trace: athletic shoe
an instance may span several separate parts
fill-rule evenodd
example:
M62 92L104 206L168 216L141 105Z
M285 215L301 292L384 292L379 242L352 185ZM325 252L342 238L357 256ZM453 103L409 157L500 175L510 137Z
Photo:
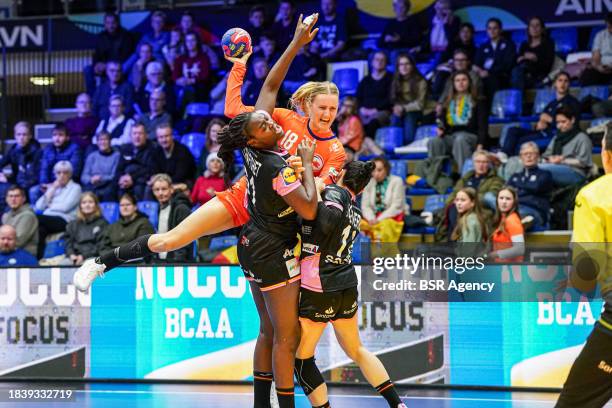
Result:
M73 284L78 290L82 292L86 292L90 287L92 283L97 276L102 276L106 268L104 264L98 262L98 258L91 258L86 260L83 264L75 273L73 277Z

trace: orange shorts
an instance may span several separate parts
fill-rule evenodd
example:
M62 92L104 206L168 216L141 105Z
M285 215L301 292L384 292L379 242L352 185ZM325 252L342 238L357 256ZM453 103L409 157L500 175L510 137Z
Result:
M250 218L245 204L246 196L246 177L243 176L239 181L226 190L216 193L216 195L230 213L233 221L234 227L238 227L244 225Z

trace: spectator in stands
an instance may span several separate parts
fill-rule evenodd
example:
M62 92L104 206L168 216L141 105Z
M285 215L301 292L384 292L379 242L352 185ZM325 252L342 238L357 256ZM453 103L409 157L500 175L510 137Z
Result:
M438 130L438 136L429 140L428 145L428 157L451 156L457 164L458 169L462 169L465 161L476 150L482 149L486 143L487 121L487 114L486 109L482 101L478 100L475 88L472 83L468 71L458 71L452 74L453 89L437 118Z
M251 38L253 48L253 52L258 52L259 50L260 37L263 35L267 28L265 8L261 5L254 5L249 11L249 21L247 24L246 30L249 34Z
M203 174L199 177L197 179L191 194L191 200L194 205L202 205L204 204L214 197L216 192L225 190L227 186L224 175L224 162L218 157L216 153L210 153L206 158L206 169Z
M64 238L65 242L65 253L70 265L82 265L85 260L94 257L98 255L97 247L102 235L109 224L106 219L102 216L98 198L93 192L86 192L81 195L77 211L76 218L67 224Z
M521 90L534 87L545 79L550 72L555 58L555 44L547 35L544 21L539 17L532 17L529 21L527 31L527 40L523 42L520 46L516 62L517 64L512 71L511 80L511 87Z
M244 104L248 106L254 106L256 102L264 82L269 71L269 66L265 59L261 58L255 58L252 65L253 72L253 76L246 81L242 89L242 99Z
M461 49L457 49L454 53L452 62L450 66L439 67L434 78L432 85L432 93L434 98L438 101L436 110L439 115L440 110L450 94L453 88L453 84L451 78L453 72L462 71L468 71L473 85L476 91L478 100L484 100L483 85L482 80L472 65L472 61L469 57L467 52Z
M454 201L454 207L456 208L458 217L456 224L450 235L450 241L460 243L480 243L487 242L488 238L486 223L483 216L480 202L477 198L476 190L470 187L466 187L459 190L456 195Z
M142 114L137 117L137 122L141 123L145 126L146 132L152 140L153 140L157 126L161 124L172 123L172 116L165 110L166 100L166 95L164 91L160 90L154 90L149 97L149 108L148 112Z
M390 95L391 85L393 78L386 68L387 64L387 57L385 53L381 51L376 51L371 58L371 67L370 74L363 78L358 86L357 97L360 106L359 113L365 128L366 136L373 138L377 129L389 123L391 105Z
M128 193L124 193L119 200L119 209L120 217L118 221L109 225L104 232L99 243L98 252L106 251L128 243L133 240L141 236L155 233L153 226L146 215L138 211L136 198L132 195Z
M39 184L30 188L30 202L35 203L42 194L46 192L51 185L56 184L54 180L55 166L59 161L69 161L71 164L70 172L75 181L79 181L83 162L83 153L76 143L70 141L65 128L64 124L57 124L52 131L52 143L43 149L40 169Z
M400 177L390 174L390 163L383 157L379 157L374 160L376 166L372 174L372 178L363 191L361 207L362 214L361 231L368 235L374 240L382 242L398 242L403 228L404 221L404 215L406 211L404 182Z
M82 93L77 96L76 103L77 116L67 119L65 122L66 129L71 141L77 144L84 152L92 143L92 138L99 122L98 118L92 115L92 105L90 96L86 93Z
M185 53L185 49L184 38L181 29L178 27L176 27L170 31L170 40L168 44L164 46L162 50L164 56L164 60L170 69L171 72L174 72L175 62L177 58Z
M25 266L34 266L38 264L36 257L24 250L16 246L17 236L15 228L9 225L2 225L0 228L0 266L4 267Z
M5 195L11 185L16 184L27 191L32 187L39 183L40 171L40 165L42 154L42 150L38 141L32 138L32 129L30 123L23 121L19 121L14 127L14 133L15 143L5 155L0 158L0 169L10 166L11 170L9 175L0 170L0 202L4 201ZM5 212L3 203L0 206L0 213Z
M597 117L607 117L612 116L612 94L611 94L608 99L608 100L595 103L592 107L592 111L594 116Z
M218 142L218 134L221 129L226 125L225 121L219 118L213 118L208 124L205 131L205 138L206 136L205 144L200 156L201 160L198 169L198 174L201 174L206 168L205 161L209 154L218 152L220 146Z
M409 16L411 5L410 0L393 0L393 7L395 14L395 19L389 21L385 27L380 37L378 44L380 48L391 49L405 49L411 54L415 55L421 51L424 37L423 34L423 28L417 18Z
M169 175L161 173L153 176L152 183L152 188L155 198L159 204L159 211L158 215L159 219L158 229L157 233L164 233L174 228L191 214L191 203L189 197L181 192L175 192L172 184L173 180ZM171 252L162 252L157 255L158 259L168 262L188 262L194 260L194 244L192 243L182 248Z
M183 91L183 95L181 108L189 103L196 100L201 101L206 99L208 95L207 91L209 86L210 78L210 61L206 54L202 53L199 38L196 33L191 32L185 35L186 54L178 57L174 63L174 67L172 77L177 87Z
M138 91L145 83L145 71L148 64L154 60L153 51L151 44L145 42L140 44L137 49L137 53L138 57L132 66L128 69L124 67L127 80L132 86L134 90Z
M474 63L478 73L483 80L485 93L489 101L492 101L493 96L497 90L505 88L509 84L510 74L515 64L516 58L516 51L515 44L502 36L502 23L498 18L494 17L487 20L487 34L489 40L480 46L477 51Z
M198 38L199 50L209 58L210 66L214 69L219 69L219 59L217 55L210 46L213 45L219 45L219 39L210 31L196 24L192 13L186 10L181 17L180 26L185 42L187 41L187 35L191 32L195 32Z
M532 227L542 227L548 223L550 206L550 202L553 185L553 180L550 172L539 167L538 165L540 157L539 148L537 144L533 142L527 142L521 145L520 152L520 158L523 166L523 170L516 173L511 176L507 184L516 189L518 194L519 212L522 218L531 217L531 223Z
M473 169L466 172L457 182L454 187L452 192L447 199L447 204L451 204L458 191L466 187L473 188L477 193L481 208L487 208L494 211L496 208L496 196L499 191L504 185L504 180L498 176L496 170L491 163L488 152L483 150L478 150L472 155Z
M517 191L511 187L504 187L498 192L497 199L497 207L495 217L493 224L493 232L491 236L492 248L490 255L497 262L522 262L525 248L525 233L518 210L519 202Z
M336 0L321 0L320 6L322 13L318 20L317 25L319 31L315 39L319 46L319 56L326 61L333 61L339 59L346 46L348 36L347 31L345 14L338 14Z
M132 127L135 121L124 114L124 103L122 95L112 95L109 100L109 115L100 122L96 130L96 135L103 131L109 133L111 137L111 146L119 146L130 142L131 127Z
M460 18L454 17L450 0L437 0L434 6L435 13L431 21L429 34L429 38L427 50L436 61L440 61L442 56L450 45L455 41L459 33L461 24Z
M553 87L555 91L555 98L546 105L533 129L526 129L518 127L513 127L508 130L506 137L503 141L501 146L504 153L509 156L513 156L518 154L518 150L521 145L529 141L537 141L551 138L556 133L555 112L562 107L567 107L574 111L574 115L579 115L580 111L580 102L573 96L569 93L570 83L570 76L565 72L561 72L556 75Z
M155 151L152 143L148 140L146 131L144 125L137 123L132 126L131 131L131 143L122 145L120 149L121 156L118 169L118 183L120 195L126 192L131 192L140 200L144 199L147 186L149 181L155 170Z
M260 37L259 50L253 54L253 61L260 59L264 59L267 63L269 67L273 66L280 57L280 52L277 51L276 42L275 38L270 34L265 33ZM253 68L250 68L248 72L248 77L251 78L254 76Z
M592 51L592 58L590 62L590 66L584 71L581 77L581 83L585 86L601 84L608 85L612 82L612 12L608 12L606 16L606 28L596 34L593 42Z
M109 115L108 108L110 97L114 95L122 95L127 116L131 116L133 111L134 91L132 85L128 82L122 82L121 63L114 61L106 63L107 71L107 76L108 80L99 86L96 90L93 97L94 115L99 118L105 118Z
M397 56L395 69L391 86L391 102L393 105L393 114L391 120L391 125L404 128L404 145L411 143L414 139L418 122L422 119L428 92L428 86L427 82L417 68L414 58L407 54L402 53Z
M347 96L343 98L338 117L338 138L345 148L349 147L355 152L360 151L364 140L364 130L360 119L358 115L357 102L356 98L351 96Z
M539 165L542 169L550 171L553 177L553 181L555 185L562 187L582 184L586 179L592 167L592 143L590 139L580 128L576 120L576 115L573 109L566 107L560 107L555 114L555 120L558 131L549 144L543 155L545 163Z
M23 249L35 256L37 254L38 236L38 220L30 205L26 201L26 193L21 187L14 185L7 190L6 201L10 210L2 215L2 224L10 225L15 228L17 233L16 244L18 248Z
M89 66L85 68L85 76L87 91L88 94L92 95L96 87L96 82L95 75L99 78L103 77L109 68L105 65L111 61L115 61L122 63L128 59L134 50L135 46L133 35L120 26L119 16L114 13L106 13L104 17L104 31L97 35L95 51L93 57L93 67Z
M92 152L87 156L81 178L82 187L84 191L92 191L103 201L115 201L117 197L117 175L118 167L121 156L119 152L111 148L111 136L107 131L102 131L97 134L97 150Z
M35 209L43 213L38 215L39 227L38 258L42 258L44 251L47 235L65 231L67 223L75 219L75 214L81 192L81 186L72 180L73 174L73 169L72 164L68 161L63 160L56 163L53 168L55 176L54 182L48 186L45 193L36 201Z
M155 149L155 172L168 174L174 183L184 183L190 186L193 185L194 177L196 173L196 167L195 160L189 149L183 144L174 140L173 134L173 130L170 124L168 122L159 124L155 130L157 145Z
M285 82L283 84L286 91L290 93L298 88L306 81L319 81L323 80L326 74L326 65L318 54L319 54L319 43L313 41L300 49L297 56L292 63L287 74Z
M278 49L285 50L293 37L295 30L296 23L295 14L295 5L293 0L280 0L278 11L271 29L272 37L275 39Z
M474 61L476 53L476 46L474 42L474 34L475 30L473 25L467 22L465 23L461 23L457 37L452 39L446 49L442 54L440 60L442 64L448 63L449 67L452 63L451 59L452 59L456 50L460 49L464 51L468 57L470 61Z
M166 96L166 110L173 115L176 113L176 96L174 86L169 82L164 79L164 67L162 63L158 61L153 61L146 65L146 76L147 82L140 88L136 94L136 101L142 113L149 110L150 103L149 98L151 94L154 90L159 90L164 92Z
M151 45L152 49L153 58L160 61L164 59L163 49L170 41L170 34L165 29L167 17L163 11L154 11L150 18L151 24L151 30L145 33L141 38L139 44L147 43Z

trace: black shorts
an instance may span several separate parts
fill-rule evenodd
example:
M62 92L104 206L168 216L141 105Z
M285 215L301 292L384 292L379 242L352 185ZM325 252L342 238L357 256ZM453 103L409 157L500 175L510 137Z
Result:
M605 323L597 322L584 347L574 363L571 369L555 408L601 408L612 398L612 334L609 328L604 327Z
M358 293L357 286L339 291L325 292L316 292L303 288L300 289L299 310L299 317L303 317L315 322L325 323L339 319L350 319L356 314L358 306L357 302L358 298Z
M244 226L239 237L237 248L238 259L246 279L257 283L262 291L267 291L281 287L300 279L300 272L299 261L294 252L296 242L278 240L272 235L260 230L249 223Z

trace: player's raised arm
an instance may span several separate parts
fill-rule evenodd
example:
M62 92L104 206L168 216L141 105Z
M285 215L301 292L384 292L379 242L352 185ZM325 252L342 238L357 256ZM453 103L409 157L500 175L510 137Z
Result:
M243 84L245 75L247 70L246 65L248 60L252 53L250 49L241 58L229 57L224 54L224 57L229 61L233 63L233 65L228 77L226 89L226 94L224 110L224 114L231 119L241 113L253 111L254 107L244 105L241 96L241 88Z
M300 48L313 40L319 29L312 29L318 18L318 14L314 14L306 19L306 23L302 19L302 15L299 17L295 33L291 42L279 59L274 65L268 75L263 85L255 106L255 110L264 110L271 114L273 113L276 103L277 95L282 83L285 78L291 63L297 54Z

